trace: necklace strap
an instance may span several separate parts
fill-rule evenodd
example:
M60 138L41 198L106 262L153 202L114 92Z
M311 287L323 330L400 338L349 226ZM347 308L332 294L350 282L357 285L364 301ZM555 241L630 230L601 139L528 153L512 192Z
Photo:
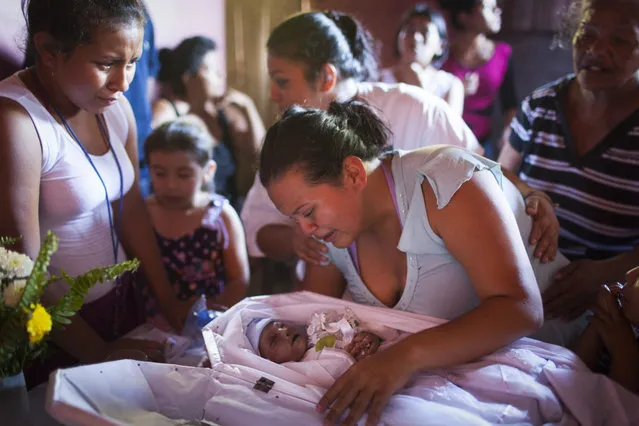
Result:
M114 259L114 263L118 263L118 255L122 224L123 200L123 172L119 160L111 143L105 119L103 114L96 114L95 116L102 135L113 157L118 170L119 180L119 189L120 193L118 210L119 218L117 229L115 229L108 191L105 182L92 159L90 154L86 149L74 131L65 118L61 111L56 105L42 84L33 67L32 75L38 94L43 100L53 110L68 133L81 149L97 176L104 190L106 205L109 221L112 246Z

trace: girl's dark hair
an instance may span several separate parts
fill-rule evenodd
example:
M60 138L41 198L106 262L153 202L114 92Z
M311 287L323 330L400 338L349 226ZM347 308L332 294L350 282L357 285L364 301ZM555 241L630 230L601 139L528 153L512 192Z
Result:
M270 127L266 134L260 158L260 178L263 185L267 186L290 170L299 167L308 183L315 184L326 183L339 185L344 159L348 156L355 156L367 162L379 157L388 148L387 144L389 133L389 129L368 106L359 101L352 100L344 103L332 102L327 111L316 109L305 109L299 106L289 107L280 120Z
M195 36L184 40L173 50L166 48L159 50L160 69L158 75L158 81L169 83L172 89L177 96L182 96L186 94L186 89L183 82L182 77L185 73L192 75L196 73L201 65L205 55L211 51L215 51L217 48L215 41L205 36Z
M443 50L441 55L438 55L433 58L433 66L439 68L447 59L449 50L448 41L448 35L446 22L442 14L425 4L417 4L410 10L405 13L401 20L396 33L395 55L399 58L401 56L400 49L400 34L413 17L423 18L434 24L443 45Z
M212 158L212 152L214 141L209 132L200 124L189 117L185 116L163 124L156 128L147 138L144 145L144 151L145 159L150 160L150 154L157 151L172 152L185 152L193 156L197 163L202 167L206 166Z
M451 25L458 29L464 29L463 25L459 22L459 15L462 13L472 13L475 7L481 4L482 0L440 0L440 8L448 13Z
M35 33L44 32L50 34L56 44L55 49L63 53L69 53L78 45L90 42L96 28L103 26L116 27L136 23L143 27L146 22L144 5L138 0L22 0L21 6L27 25L28 36L26 46L26 53L34 55L36 51L33 41Z
M283 22L274 29L267 42L267 47L270 54L302 63L306 66L306 80L312 82L316 80L320 73L322 66L328 63L333 64L337 69L341 78L353 78L359 81L377 81L378 73L378 62L373 40L368 31L356 20L347 14L331 11L324 12L312 12L297 14Z

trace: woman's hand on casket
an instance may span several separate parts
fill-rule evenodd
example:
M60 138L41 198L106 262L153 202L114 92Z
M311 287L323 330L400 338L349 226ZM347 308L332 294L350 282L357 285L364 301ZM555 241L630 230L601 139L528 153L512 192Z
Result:
M185 321L190 312L192 307L196 300L195 296L187 300L181 300L174 298L162 305L161 303L161 310L170 326L179 334L180 334L184 326Z
M555 274L554 281L542 296L546 318L561 318L567 320L571 320L578 317L595 304L597 294L602 283L609 282L610 266L604 261L597 261L584 259L575 261L562 268Z
M325 416L325 424L330 425L336 424L346 410L350 408L349 414L341 424L347 426L354 425L368 409L367 425L377 425L383 409L394 392L403 387L414 372L411 363L407 362L404 356L405 352L397 345L386 350L367 357L350 367L333 385L325 394L319 402L317 408L319 412L324 412L328 409Z
M611 356L614 358L619 357L636 345L636 339L631 325L624 316L618 303L618 299L608 286L602 286L597 298L597 304L594 310L594 316L590 318L590 322L595 328L602 339Z
M111 342L107 342L105 348L106 356L105 360L110 361L121 359L132 359L156 362L165 362L164 351L165 343L150 340L132 339L122 338Z
M536 245L534 256L544 263L554 260L557 253L559 232L560 226L554 210L555 206L550 198L546 193L536 190L532 190L524 199L527 214L532 217L533 221L529 241L530 245Z

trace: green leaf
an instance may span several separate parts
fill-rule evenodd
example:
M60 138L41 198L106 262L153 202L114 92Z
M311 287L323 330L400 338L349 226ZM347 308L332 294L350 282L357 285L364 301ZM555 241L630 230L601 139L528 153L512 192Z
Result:
M52 254L58 249L58 240L55 234L49 231L42 242L39 254L35 261L31 274L28 279L22 296L18 305L18 309L27 309L31 304L38 303L45 288L48 283L47 277L47 271Z
M4 237L0 236L0 246L3 247L12 245L16 243L20 238L6 237Z
M53 322L58 328L62 325L70 324L68 318L73 317L78 310L82 307L86 295L90 288L99 282L103 282L106 280L113 280L126 272L138 270L139 264L139 260L133 260L106 267L93 269L77 277L71 277L63 271L61 271L62 277L53 277L49 279L50 282L62 279L69 285L69 290L52 308L48 309L52 317Z
M40 252L34 262L33 270L27 280L23 294L16 308L7 307L0 300L0 378L16 374L22 370L26 361L40 357L47 347L46 338L36 344L30 344L26 327L29 316L30 306L39 302L45 288L49 283L63 279L69 286L69 290L54 306L47 308L55 327L60 328L71 323L70 319L82 307L86 294L93 285L106 280L113 280L126 272L136 270L139 266L139 261L135 260L127 261L116 265L93 269L77 277L71 277L62 270L61 277L48 277L48 269L52 254L58 249L58 240L55 234L49 231L42 242ZM0 246L12 244L18 239L4 237L0 237Z
M0 326L0 377L16 374L21 370L29 344L26 329L26 320L27 314L18 310L14 310L12 315L5 319Z
M336 336L333 334L329 334L319 339L315 345L315 348L316 352L320 352L323 348L327 347L330 348L334 347L336 340Z

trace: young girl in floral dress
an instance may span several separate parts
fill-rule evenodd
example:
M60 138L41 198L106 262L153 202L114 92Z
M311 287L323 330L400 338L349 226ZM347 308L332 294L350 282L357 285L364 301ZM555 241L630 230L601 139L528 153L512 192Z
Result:
M238 215L225 198L210 191L216 165L212 157L212 150L215 142L208 131L196 119L185 117L162 125L151 133L145 143L145 156L149 164L153 194L146 202L166 270L178 299L195 301L197 297L206 296L209 308L233 305L244 297L249 280L249 271L244 232ZM158 314L153 298L147 297L147 313L156 325L162 328L167 325Z

